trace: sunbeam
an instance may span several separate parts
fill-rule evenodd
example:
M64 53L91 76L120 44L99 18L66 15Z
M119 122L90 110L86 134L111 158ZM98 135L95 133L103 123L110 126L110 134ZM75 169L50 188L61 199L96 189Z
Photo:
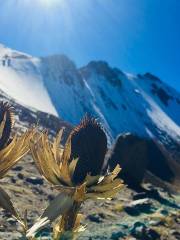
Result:
M58 4L63 4L63 1L61 0L39 0L40 4L44 7L54 7Z

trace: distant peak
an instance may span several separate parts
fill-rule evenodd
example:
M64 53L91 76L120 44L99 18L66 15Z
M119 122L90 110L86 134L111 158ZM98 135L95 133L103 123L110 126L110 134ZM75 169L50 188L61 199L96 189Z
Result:
M28 54L12 49L0 43L0 57L3 58L32 58L32 56Z
M116 68L112 68L107 62L103 61L91 61L87 66L80 69L81 72L84 77L87 78L93 74L95 74L94 73L103 77L112 85L115 87L121 88L121 81L119 77L120 74L122 74L122 72Z
M90 61L87 66L88 67L96 68L99 67L110 68L109 64L105 61L104 61L98 60L100 61Z
M140 78L145 78L153 81L160 82L161 82L160 78L159 78L156 76L148 72L142 75L140 74L138 74L139 79Z
M52 55L45 57L44 57L41 59L49 64L50 63L54 64L54 63L59 66L60 66L60 68L64 69L68 69L75 70L76 68L76 66L74 62L69 58L66 55L62 54L54 54L56 55Z
M108 73L106 72L114 72L116 74L124 74L120 69L116 68L110 66L106 61L99 60L97 61L92 61L87 64L86 68L90 68L94 70L98 73L102 74L103 76L104 72Z

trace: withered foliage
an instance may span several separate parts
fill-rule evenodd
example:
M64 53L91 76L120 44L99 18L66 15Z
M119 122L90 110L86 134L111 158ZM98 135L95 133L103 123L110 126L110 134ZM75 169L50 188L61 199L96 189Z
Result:
M39 172L59 193L44 211L32 227L28 230L27 219L27 212L22 219L14 207L8 194L0 187L0 206L12 214L12 216L18 220L22 227L22 233L23 239L35 239L36 233L50 223L54 222L53 239L76 239L78 233L85 229L81 224L82 215L78 213L82 203L89 199L107 199L111 198L124 186L120 179L116 178L120 170L120 166L116 166L113 171L102 174L102 168L104 164L105 156L107 149L107 140L106 135L102 127L97 120L88 117L84 117L80 124L71 132L64 147L61 146L61 140L63 133L63 129L59 132L52 142L49 139L47 132L39 132L34 128L27 131L19 137L16 133L12 138L12 129L14 125L14 118L13 109L6 103L0 103L0 178L5 177L6 173L26 154L31 150L32 155Z
M43 133L39 135L34 136L31 142L31 152L37 167L41 175L43 175L60 193L45 211L45 212L36 223L29 231L27 236L34 236L34 234L48 223L54 221L58 216L58 214L62 216L60 220L55 227L54 234L59 237L70 232L73 236L78 232L82 230L82 226L80 226L80 215L78 215L79 209L82 203L87 199L103 199L112 198L123 186L121 179L115 179L121 169L118 165L113 172L101 175L101 170L103 166L105 156L107 149L107 141L106 136L100 124L96 120L85 117L80 124L71 133L65 145L64 149L60 148L60 143L63 132L63 130L61 130L52 143L48 139L47 133ZM57 210L57 205L62 203L61 197L63 192L66 197L66 201L67 205ZM52 216L52 212L54 212L54 216ZM67 206L69 207L67 212Z
M35 129L32 129L27 131L23 134L21 136L15 135L12 139L11 137L12 129L14 125L14 116L12 107L9 106L8 103L2 103L1 101L0 106L0 178L1 180L5 176L9 169L10 169L24 156L28 153L30 149L29 146L29 142L32 137L35 133ZM0 187L0 207L6 210L7 211L19 221L20 219L19 215L15 209L11 200L9 196L5 191L4 189Z

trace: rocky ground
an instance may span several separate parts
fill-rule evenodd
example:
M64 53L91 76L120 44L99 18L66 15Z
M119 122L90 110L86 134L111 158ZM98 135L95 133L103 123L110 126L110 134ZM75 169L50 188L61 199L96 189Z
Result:
M171 195L164 191L149 184L145 184L144 187L149 190L145 193L137 193L127 188L126 188L119 193L115 199L111 200L97 202L87 201L82 208L82 212L84 215L83 225L87 225L87 229L78 238L82 240L99 239L112 239L116 240L120 239L133 240L137 239L146 240L166 239L171 240L180 239L180 204L180 195ZM35 167L31 156L26 156L19 164L15 166L1 182L1 186L10 194L15 205L22 214L27 208L28 212L28 223L30 227L33 222L39 216L50 200L52 200L57 193L39 175ZM1 209L0 214L0 239L5 240L19 240L21 235L18 232L20 228L19 224L5 212ZM50 239L48 229L42 235L42 239Z
M87 225L86 230L77 238L81 240L106 239L112 239L116 240L120 239L133 240L137 239L146 240L171 240L180 239L180 196L177 192L179 188L179 180L174 186L168 185L157 179L149 175L149 180L157 185L155 187L147 183L143 186L147 189L146 193L137 193L127 188L123 190L112 200L95 202L91 201L87 201L82 208L82 212L84 215L83 225ZM27 208L28 214L28 225L31 226L47 205L58 193L38 174L31 156L27 155L23 160L11 170L5 178L0 180L0 186L9 193L15 206L22 215ZM66 127L64 142L68 135L72 127L62 120L54 117L51 115L38 112L33 109L29 109L20 105L13 101L10 101L15 109L16 120L15 131L17 128L19 132L23 131L33 125L37 125L37 119L39 119L38 124L42 128L49 129L49 133L53 135L62 127ZM0 240L20 240L21 236L19 232L21 229L20 225L6 212L0 209ZM49 234L50 228L43 231L41 239L47 240L50 239ZM10 99L0 93L0 99L6 101ZM169 193L167 192L173 189L173 192ZM162 186L166 191L161 188Z

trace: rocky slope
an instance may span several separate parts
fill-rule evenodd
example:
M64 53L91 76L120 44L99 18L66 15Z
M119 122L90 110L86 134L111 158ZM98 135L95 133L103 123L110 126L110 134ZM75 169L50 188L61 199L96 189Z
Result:
M169 194L160 188L155 187L149 184L144 184L145 188L150 189L144 193L137 193L127 188L123 190L112 200L93 202L95 201L87 201L84 205L81 211L84 215L83 225L87 225L87 230L80 235L78 239L83 240L96 240L94 239L103 240L126 240L178 240L180 236L180 202L179 195ZM47 205L57 194L57 192L39 176L32 160L31 156L26 156L21 162L10 171L6 178L1 181L1 185L11 196L15 205L23 215L24 210L28 209L28 223L30 227ZM21 229L18 223L9 216L9 214L1 210L0 213L0 239L5 240L20 240L20 234L16 231ZM49 227L41 233L42 238L38 239L50 240L50 227Z
M13 111L15 115L15 126L13 130L14 132L19 131L17 132L22 132L30 128L35 126L39 128L39 130L43 130L47 129L49 133L49 135L54 136L56 135L58 131L62 128L64 129L64 136L63 141L64 143L66 139L72 129L72 125L57 117L51 114L37 110L38 109L28 107L24 105L18 103L16 100L9 96L1 90L0 91L0 101L7 102L13 107Z
M180 222L180 199L177 193L170 193L167 189L164 181L165 188L157 188L157 180L151 175L151 182L153 178L155 185L147 183L143 184L144 190L139 193L127 188L124 189L112 200L94 202L88 200L84 205L81 211L84 215L83 224L87 224L87 230L80 235L78 239L92 240L99 239L106 240L111 239L117 240L121 239L128 240L134 240L138 239L145 240L178 240L180 236L179 228ZM28 155L15 166L1 182L1 186L7 191L13 200L14 204L22 215L26 208L28 211L28 223L30 227L47 205L58 193L38 174L33 161L31 155ZM22 131L36 123L38 117L39 121L39 128L49 128L52 136L61 126L66 127L67 136L72 127L65 122L49 114L25 107L17 103L2 92L1 91L0 100L9 100L14 107L16 112L16 122L15 129ZM18 232L21 228L15 220L11 218L9 214L1 210L0 213L0 239L19 240L21 235ZM42 235L39 239L50 240L50 226L40 234ZM168 185L170 190L171 185Z

